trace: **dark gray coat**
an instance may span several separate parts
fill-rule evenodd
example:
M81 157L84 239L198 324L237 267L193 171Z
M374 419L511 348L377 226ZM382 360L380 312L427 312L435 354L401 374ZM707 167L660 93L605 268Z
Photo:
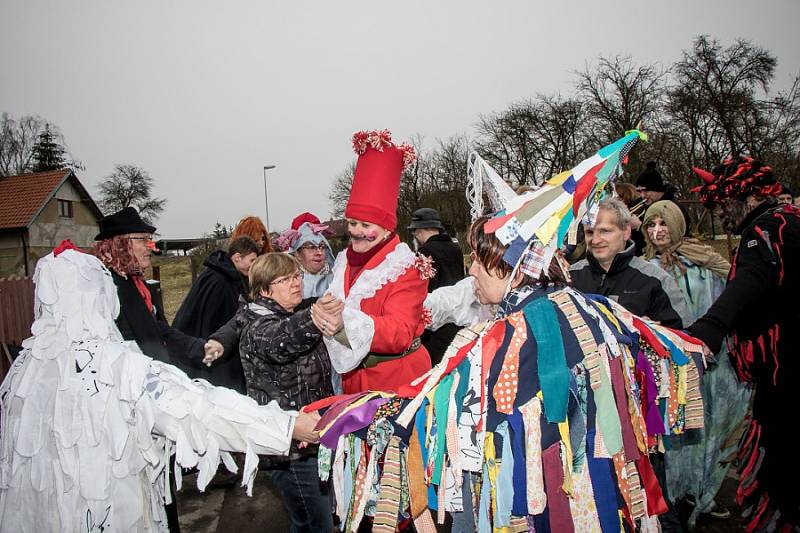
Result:
M320 332L312 322L309 307L290 314L273 300L259 296L255 301L240 308L230 325L239 332L239 351L244 372L247 394L261 405L275 399L282 409L296 410L305 405L333 394L331 378L331 363ZM215 334L211 337L227 343Z

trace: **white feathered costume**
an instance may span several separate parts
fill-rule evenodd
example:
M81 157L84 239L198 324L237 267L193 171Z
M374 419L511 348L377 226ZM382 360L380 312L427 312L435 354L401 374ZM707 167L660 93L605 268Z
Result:
M228 451L246 452L243 480L250 495L260 454L287 454L296 414L280 410L275 402L260 407L251 399L201 381L191 381L182 371L145 356L134 342L123 341L114 321L120 307L112 276L94 256L68 249L55 257L52 253L38 262L35 274L35 319L31 337L23 342L23 349L0 388L0 532L168 531L164 503L169 497L168 480L171 454L175 453L176 463L183 467L199 467L198 486L202 491L216 471L221 459L231 471L237 468ZM180 468L175 468L176 482L180 489Z

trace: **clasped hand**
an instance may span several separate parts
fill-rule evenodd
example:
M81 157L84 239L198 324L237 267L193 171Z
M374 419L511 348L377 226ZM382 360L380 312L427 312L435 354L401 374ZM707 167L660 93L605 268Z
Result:
M203 359L203 363L207 366L210 367L214 361L220 358L224 353L224 348L222 344L215 340L209 339L205 344L204 349L205 355Z
M343 327L343 323L342 312L344 308L344 302L333 297L330 293L326 293L313 304L311 308L311 313L312 321L321 332L327 336L332 336L339 332Z

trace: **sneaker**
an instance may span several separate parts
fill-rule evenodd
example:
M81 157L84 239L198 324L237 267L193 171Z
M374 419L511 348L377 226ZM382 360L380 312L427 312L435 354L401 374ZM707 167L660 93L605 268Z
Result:
M716 506L713 510L707 513L710 516L719 519L727 519L731 517L731 513L729 509L723 506Z

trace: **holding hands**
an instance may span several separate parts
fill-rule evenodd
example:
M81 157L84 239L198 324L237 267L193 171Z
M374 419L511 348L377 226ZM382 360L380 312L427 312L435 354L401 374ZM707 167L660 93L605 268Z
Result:
M224 348L222 344L215 340L209 339L205 344L205 355L203 359L203 362L206 366L210 367L213 362L221 357L224 353Z
M301 442L300 448L306 447L303 444L313 444L319 442L319 433L315 430L315 426L320 419L319 411L315 411L308 413L300 411L296 420L293 431L292 438Z
M343 328L343 323L342 312L344 308L344 302L333 297L330 293L326 293L313 304L311 308L311 314L312 320L318 329L326 336L333 336Z

